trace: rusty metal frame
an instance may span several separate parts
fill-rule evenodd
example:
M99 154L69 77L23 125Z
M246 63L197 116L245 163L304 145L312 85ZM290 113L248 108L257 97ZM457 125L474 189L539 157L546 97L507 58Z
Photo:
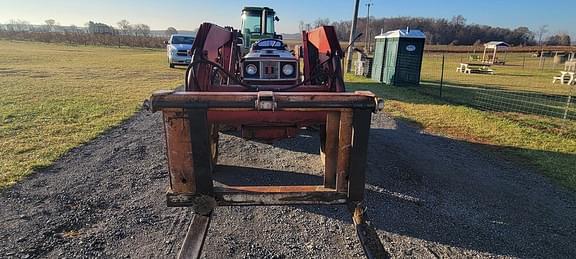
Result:
M222 206L317 204L347 204L353 216L353 220L360 236L365 223L363 202L368 139L372 112L378 111L380 100L370 92L337 93L331 92L239 92L232 93L212 92L190 92L158 91L153 94L150 103L152 111L162 111L165 127L168 165L170 177L170 187L167 193L167 204L171 207L192 207L201 223L192 223L191 228L200 229L204 226L208 227L210 215L215 207ZM300 114L313 113L321 115L321 120L307 122L323 125L322 159L324 163L324 184L320 186L313 185L295 186L234 186L214 187L211 175L216 163L213 155L214 141L211 124L225 122L221 117L211 115L220 112L231 114L252 113L271 116L285 112ZM195 249L203 243L204 235L191 235L193 240L184 243L191 243L187 249Z
M150 109L163 112L170 184L167 194L167 205L173 207L190 207L195 213L179 257L184 258L199 258L213 209L218 206L282 205L305 204L344 204L348 205L366 255L370 258L380 258L366 245L370 228L366 223L364 201L365 172L371 113L381 108L381 101L370 92L346 93L341 62L344 54L339 44L334 28L330 26L322 26L302 34L303 77L290 85L277 80L261 81L255 85L239 76L242 71L238 65L242 58L239 43L240 32L229 27L224 28L210 23L203 23L200 27L191 50L192 62L186 70L185 92L163 91L155 92L150 101ZM213 186L212 173L217 163L218 145L218 129L220 125L241 129L243 137L270 140L292 137L300 127L320 126L321 156L324 167L324 185L280 186Z

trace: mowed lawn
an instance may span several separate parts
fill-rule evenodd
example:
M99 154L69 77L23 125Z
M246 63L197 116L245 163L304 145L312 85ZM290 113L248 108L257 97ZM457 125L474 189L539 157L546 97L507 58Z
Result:
M495 71L495 75L481 74L465 74L457 72L456 69L461 63L480 63L477 61L469 61L467 53L447 53L445 57L444 83L461 86L466 86L507 90L511 91L534 92L546 94L557 94L561 95L576 94L576 89L558 83L552 84L553 76L560 76L560 71L564 70L564 65L554 65L552 58L547 57L544 62L544 69L540 69L540 62L539 58L532 57L530 53L509 53L507 56L507 62L505 66L499 65L490 67ZM439 83L441 78L442 58L442 53L426 53L423 60L423 67L421 79L424 82Z
M66 45L8 41L0 40L0 188L7 186L27 175L34 169L46 166L70 149L92 139L104 131L128 118L141 107L142 102L155 90L173 88L181 83L183 69L169 69L164 52L160 50L136 49L123 49L103 47L68 46Z

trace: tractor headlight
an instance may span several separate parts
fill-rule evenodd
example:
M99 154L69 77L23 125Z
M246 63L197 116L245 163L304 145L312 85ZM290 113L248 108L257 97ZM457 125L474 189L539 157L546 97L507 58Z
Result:
M256 75L256 74L258 70L256 66L257 65L251 64L250 64L246 66L245 69L246 74L251 75L251 76Z
M294 66L291 64L284 64L282 68L282 72L285 76L289 76L293 74L294 72Z

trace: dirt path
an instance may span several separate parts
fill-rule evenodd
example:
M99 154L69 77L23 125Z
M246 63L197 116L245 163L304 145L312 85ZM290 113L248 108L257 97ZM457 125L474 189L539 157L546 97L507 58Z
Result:
M384 115L378 115L373 120L367 177L368 212L386 249L395 257L488 257L492 256L569 258L576 254L576 198L539 176L488 156L474 146L449 139L420 133L416 128L397 123ZM90 257L173 258L178 250L191 216L188 210L166 208L164 198L167 183L162 130L159 115L141 112L121 126L85 145L75 149L48 168L0 194L0 258L71 258ZM347 258L363 256L345 207L318 207L292 206L288 207L225 207L216 209L205 248L204 258ZM243 141L234 136L222 134L220 164L215 175L217 180L229 183L253 181L276 183L293 179L305 183L321 183L321 169L317 155L318 139L313 132L304 132L300 137L271 145ZM308 172L312 174L295 174L289 172ZM267 168L268 172L251 168Z

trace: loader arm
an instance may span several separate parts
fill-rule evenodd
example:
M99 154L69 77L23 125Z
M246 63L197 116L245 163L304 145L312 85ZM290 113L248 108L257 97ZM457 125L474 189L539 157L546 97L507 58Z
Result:
M186 71L184 91L157 91L151 97L151 110L162 112L164 123L170 184L167 194L167 204L171 207L191 207L196 213L180 255L184 258L199 256L212 212L218 206L317 204L344 204L349 206L361 241L365 240L364 197L365 171L371 114L382 109L382 101L370 92L346 92L342 69L343 54L332 26L323 26L302 34L303 61L287 55L281 46L268 47L264 44L254 47L248 55L242 56L242 36L240 32L228 27L224 28L210 23L203 23L200 27L191 50L192 61ZM324 167L324 181L322 185L241 186L214 186L212 174L217 167L219 128L224 127L240 130L243 138L270 141L295 136L302 127L318 127L321 140L321 154ZM281 70L288 64L296 64L295 60L303 63L302 71L298 70L298 77L286 77L290 70ZM367 255L374 254L364 247Z

